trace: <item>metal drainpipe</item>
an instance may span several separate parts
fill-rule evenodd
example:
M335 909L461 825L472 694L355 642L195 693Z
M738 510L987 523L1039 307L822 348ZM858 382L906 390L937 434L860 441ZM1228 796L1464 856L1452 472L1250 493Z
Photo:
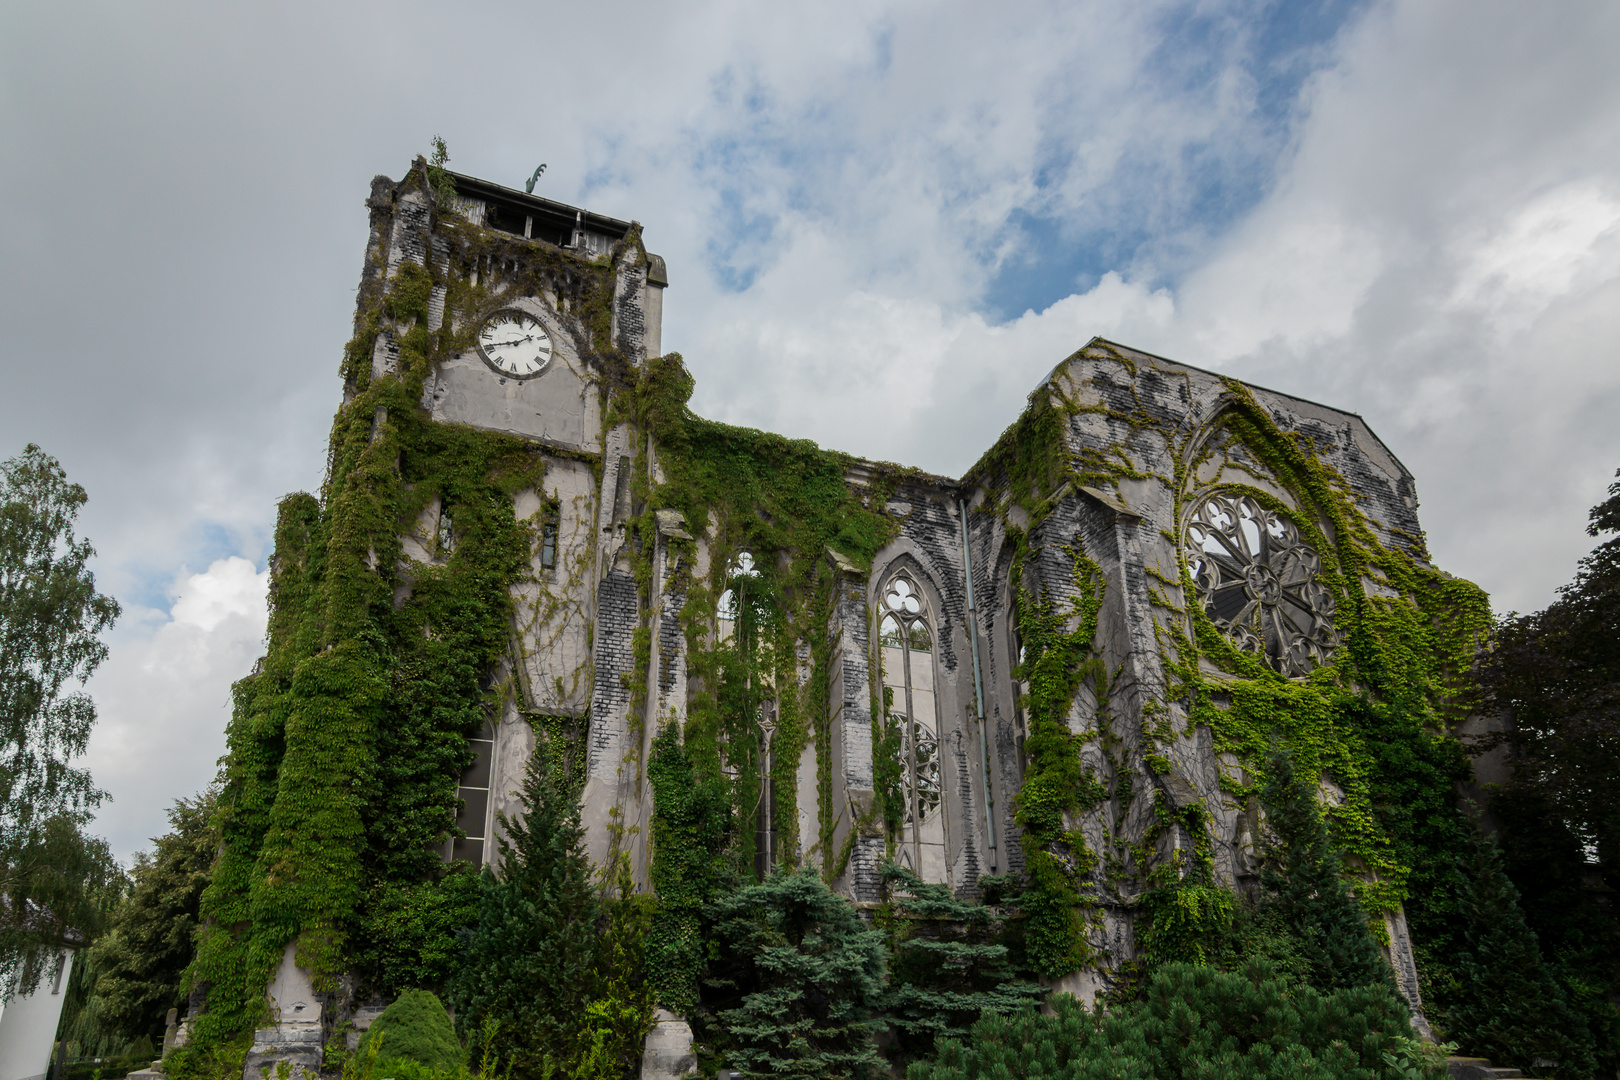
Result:
M967 598L967 615L972 657L976 707L984 773L984 796L988 844L992 873L999 869L992 792L992 778L985 724L985 715L978 642L976 609L974 601L966 503L959 498L958 503L962 526L962 539Z

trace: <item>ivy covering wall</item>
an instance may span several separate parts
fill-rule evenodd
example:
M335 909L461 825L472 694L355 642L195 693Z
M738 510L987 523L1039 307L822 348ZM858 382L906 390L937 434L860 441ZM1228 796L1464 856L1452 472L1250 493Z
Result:
M1452 788L1468 768L1454 733L1474 652L1492 623L1484 592L1431 566L1419 536L1381 535L1349 480L1334 470L1306 433L1283 430L1247 386L1228 378L1212 432L1156 407L1137 390L1138 362L1101 341L1083 353L1105 393L1056 376L964 480L991 492L976 512L997 516L1012 547L1013 593L1025 658L1014 676L1027 681L1025 775L1015 805L1031 883L1031 958L1039 973L1055 979L1095 958L1090 936L1102 899L1136 898L1138 963L1124 968L1126 977L1163 959L1194 959L1224 931L1232 915L1232 900L1213 880L1208 807L1176 805L1155 780L1171 772L1171 748L1200 724L1209 727L1215 751L1240 765L1220 771L1221 794L1236 806L1253 806L1273 748L1286 749L1303 775L1330 777L1345 795L1329 812L1335 842L1345 847L1359 898L1382 936L1381 914L1404 904L1417 940L1446 941L1457 933L1451 887L1471 829L1456 806ZM1333 594L1343 645L1307 678L1285 678L1255 656L1238 649L1202 610L1178 532L1160 537L1177 553L1178 573L1145 568L1165 689L1142 704L1139 732L1125 732L1110 706L1110 677L1096 639L1097 613L1105 591L1096 563L1075 542L1062 557L1072 565L1072 598L1059 599L1027 581L1031 537L1054 511L1086 487L1105 496L1134 481L1157 482L1170 495L1178 528L1186 519L1194 489L1242 492L1291 522L1322 557L1321 581ZM1097 704L1093 730L1076 735L1070 721L1082 685ZM1153 826L1134 838L1122 826L1137 799L1152 799ZM1443 952L1418 948L1424 980L1445 979ZM1100 813L1108 850L1090 851L1080 824ZM1182 827L1194 844L1166 858L1160 841L1173 828ZM1215 460L1229 443L1244 450L1255 471ZM1099 774L1081 760L1089 745L1099 748L1108 767ZM1212 485L1189 481L1207 461L1220 465ZM1114 441L1101 447L1075 430L1108 431ZM1294 495L1292 506L1261 489L1273 483Z
M253 673L236 685L220 804L221 854L202 907L206 928L189 978L208 1005L195 1026L196 1043L206 1047L243 1039L264 1018L265 988L290 942L320 991L332 991L346 972L382 995L442 981L454 956L454 932L477 914L476 870L442 861L444 842L455 833L457 778L473 760L467 742L515 689L492 679L511 642L512 588L528 570L536 523L515 520L514 495L543 485L548 454L525 439L433 421L421 404L424 383L438 361L472 347L473 324L454 315L486 309L505 290L550 289L583 328L582 345L600 370L614 367L607 345L612 266L552 250L475 285L465 268L497 265L516 241L444 214L436 222L426 267L406 261L385 282L388 228L375 229L352 340L344 352L345 402L331 429L330 474L321 497L293 494L280 503L272 558L268 649ZM372 358L380 333L391 334L399 350L395 370L373 376ZM408 559L401 539L426 521L432 562ZM444 325L430 331L428 309L434 286L446 288ZM416 169L398 188L402 196L424 184Z
M514 496L543 488L550 451L517 437L433 421L421 404L425 381L440 361L472 347L473 326L506 291L554 297L598 386L603 430L632 425L632 515L626 530L643 616L634 638L630 724L653 724L650 759L630 762L654 789L651 881L663 900L647 945L647 974L664 1004L689 1009L700 997L699 911L751 873L763 782L758 710L775 705L772 816L779 862L813 851L828 881L846 870L851 849L835 847L828 631L842 562L861 573L902 528L886 505L906 485L939 486L937 477L698 417L687 407L694 381L677 354L632 365L611 343L615 273L646 256L634 231L609 260L593 260L485 230L448 213L436 216L426 260L367 276L343 369L347 397L332 426L330 475L321 496L289 495L278 510L267 655L236 688L220 814L223 848L202 908L207 927L190 978L209 1006L194 1030L200 1044L240 1041L263 1018L264 990L290 942L322 992L350 973L381 994L442 982L477 901L474 874L438 854L455 829L457 778L472 760L467 740L518 691L494 676L512 641L514 587L528 574L536 524L514 518ZM1188 566L1148 572L1163 690L1134 713L1121 708L1098 636L1112 582L1078 537L1041 527L1059 509L1132 480L1162 483L1183 522L1194 475L1216 448L1128 391L1093 398L1055 377L962 482L1010 545L1013 611L1023 647L1024 775L1013 809L1028 880L1017 910L1023 955L1048 980L1100 962L1095 935L1105 903L1135 903L1139 966L1201 957L1232 919L1232 898L1214 878L1210 809L1165 797L1175 744L1200 725L1239 767L1221 771L1222 796L1252 804L1279 746L1306 776L1330 775L1345 795L1329 815L1369 917L1406 905L1427 980L1447 978L1443 953L1423 946L1459 932L1451 891L1469 831L1450 794L1467 766L1450 728L1489 608L1481 591L1432 568L1419 538L1384 534L1306 435L1282 429L1246 386L1229 380L1217 427L1295 501L1269 496L1238 470L1220 471L1214 489L1242 490L1291 522L1320 555L1345 644L1307 678L1289 680L1232 644L1200 608ZM706 545L667 534L688 678L683 728L650 708L651 616L661 511L675 511ZM878 792L873 817L897 828L901 809L897 748L873 679L871 719ZM799 836L797 768L805 746L815 746L821 815L816 836ZM445 539L429 563L407 559L403 538L431 519ZM1087 363L1119 366L1120 386L1133 387L1135 361L1105 347ZM372 375L379 334L398 344L396 370ZM1075 435L1076 424L1097 420L1118 439L1103 448ZM740 603L730 636L719 633L719 599L729 589ZM1144 799L1152 825L1135 835L1119 826ZM1062 588L1034 573L1057 545ZM1070 719L1084 696L1096 722L1078 735ZM1167 858L1161 840L1175 828L1194 841ZM444 325L428 327L434 288L444 289ZM426 183L413 171L401 194Z

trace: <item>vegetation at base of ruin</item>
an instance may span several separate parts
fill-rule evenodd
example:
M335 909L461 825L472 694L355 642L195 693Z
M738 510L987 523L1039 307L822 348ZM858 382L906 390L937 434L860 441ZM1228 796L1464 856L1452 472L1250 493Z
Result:
M760 884L747 885L715 902L710 914L713 925L705 995L726 1039L720 1049L726 1063L746 1074L813 1080L866 1076L885 1067L873 1039L880 1025L876 1015L882 1004L887 960L884 931L867 927L847 900L831 892L821 876L809 867L794 871L777 868Z
M167 813L171 831L154 839L152 852L137 852L126 889L120 889L104 934L76 955L72 981L62 1012L62 1035L81 1057L113 1056L125 1045L141 1040L161 1045L170 1008L185 1012L187 1001L185 973L194 953L201 897L218 850L218 834L214 825L217 791L210 789L193 798L177 800Z
M640 1058L642 1042L651 1025L652 1003L643 960L644 944L651 927L652 897L632 894L625 864L607 868L608 881L597 879L584 852L577 788L541 737L528 766L521 795L528 810L521 819L502 817L501 877L485 872L483 900L446 991L460 1031L500 1068L520 1077L538 1076L553 1068L572 1078L608 1078L629 1075ZM603 897L602 884L612 883L618 895Z
M1468 869L1470 887L1460 892L1458 901L1468 921L1463 946L1453 963L1460 983L1470 988L1470 993L1456 995L1442 1012L1448 1035L1475 1054L1502 1061L1555 1063L1538 1069L1559 1077L1587 1077L1595 1074L1593 1042L1585 1020L1569 1006L1564 992L1543 964L1538 942L1521 911L1517 892L1502 870L1494 843L1478 839Z
M444 1006L436 995L427 990L410 990L402 994L386 1007L361 1036L356 1051L363 1059L375 1057L376 1066L393 1073L395 1063L410 1062L433 1069L452 1070L466 1063L466 1053L458 1039L452 1022Z
M1259 797L1267 815L1260 879L1262 907L1273 912L1298 943L1307 982L1322 993L1371 984L1394 986L1389 967L1370 934L1364 911L1349 890L1343 875L1341 857L1329 838L1318 806L1316 785L1297 774L1290 755L1277 752L1268 763L1268 777Z
M1023 964L1006 941L1018 936L1008 932L1008 907L1016 910L1017 898L1004 895L1005 878L981 877L981 903L956 897L948 885L923 883L917 875L891 862L883 867L883 878L890 890L888 917L877 920L889 933L889 984L880 1008L896 1041L892 1058L900 1065L934 1056L938 1038L963 1039L982 1013L1010 1013L1025 1010L1046 997L1048 989L1023 977Z
M560 773L551 769L547 740L540 740L527 768L521 795L528 809L522 819L501 819L506 835L500 839L501 874L498 880L486 870L480 911L447 992L463 1034L479 1030L487 1018L500 1023L492 1051L523 1076L574 1056L577 1019L584 1014L589 995L589 974L596 952L601 900L593 886L591 867L582 847L583 829L573 792Z
M1510 779L1489 794L1489 813L1498 826L1502 863L1547 970L1592 1037L1598 1075L1620 1070L1620 919L1610 898L1620 885L1620 816L1612 793L1620 786L1620 571L1620 484L1618 480L1589 515L1588 535L1603 539L1579 564L1575 577L1543 612L1504 618L1479 669L1482 712L1496 712L1511 721L1504 730L1482 739L1480 749L1503 748L1513 769ZM1501 904L1502 884L1481 874L1476 903L1488 910ZM1535 968L1526 963L1510 976L1517 980L1536 978ZM1543 1003L1551 999L1542 987L1529 996Z
M1281 979L1265 963L1251 962L1236 972L1170 962L1156 970L1141 999L1103 1012L1090 1012L1068 995L1053 995L1049 1013L985 1014L966 1040L945 1042L936 1061L912 1064L907 1074L910 1080L979 1080L1036 1074L1056 1080L1315 1080L1407 1080L1386 1055L1412 1052L1406 1007L1389 987L1377 985L1325 993ZM1420 1075L1439 1080L1446 1075L1443 1064Z
M94 553L88 540L75 536L74 525L87 496L82 487L69 482L59 463L33 443L0 464L0 761L0 888L0 997L31 992L53 973L61 952L103 929L120 875L105 842L82 831L106 794L96 788L88 771L73 764L85 751L97 714L88 693L70 688L87 680L108 653L99 637L121 614L116 600L97 592L88 562Z

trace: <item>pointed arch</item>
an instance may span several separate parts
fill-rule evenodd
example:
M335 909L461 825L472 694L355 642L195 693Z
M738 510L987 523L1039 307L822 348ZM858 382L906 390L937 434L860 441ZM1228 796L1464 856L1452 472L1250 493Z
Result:
M878 650L881 662L885 723L899 733L898 752L904 807L895 858L929 883L947 882L948 854L943 772L941 766L941 723L937 687L938 618L927 589L911 559L900 559L886 574L876 594Z

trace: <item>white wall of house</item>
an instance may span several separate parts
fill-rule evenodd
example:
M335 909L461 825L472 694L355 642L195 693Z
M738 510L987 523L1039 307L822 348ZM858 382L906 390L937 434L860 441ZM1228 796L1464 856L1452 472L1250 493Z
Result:
M7 998L0 1008L0 1080L43 1080L47 1072L73 962L72 952L63 953L60 970L50 972L31 995Z

